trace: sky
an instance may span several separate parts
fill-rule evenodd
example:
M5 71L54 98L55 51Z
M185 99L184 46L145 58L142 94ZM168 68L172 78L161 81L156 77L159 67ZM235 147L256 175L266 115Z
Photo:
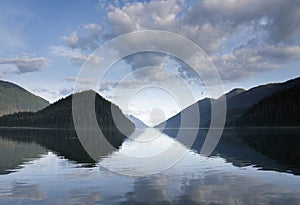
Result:
M0 0L0 79L18 84L33 93L53 102L72 93L78 80L77 78L85 62L98 47L123 34L136 31L151 30L166 31L180 35L190 40L199 46L214 65L221 79L225 93L236 87L248 89L257 85L274 82L281 82L300 76L300 0L294 0L186 0L169 0L125 1L82 0L66 1L58 0L46 1L26 0L20 1L12 0L8 1ZM158 53L144 52L125 57L114 64L100 81L97 90L101 95L117 104L127 114L132 114L149 124L155 117L151 116L151 111L155 110L161 116L168 118L196 100L211 96L201 79L193 69L184 62L170 55ZM177 81L173 84L170 76L185 82L195 98L178 105L182 99L186 99L186 91L179 92ZM128 102L124 104L121 97L116 95L116 90L120 93L126 94L130 91L131 95ZM210 71L200 67L200 72L207 72L208 77ZM176 45L176 42L166 41L166 44ZM85 79L80 83L92 83ZM129 42L128 46L134 46L134 42ZM179 48L184 53L184 48Z

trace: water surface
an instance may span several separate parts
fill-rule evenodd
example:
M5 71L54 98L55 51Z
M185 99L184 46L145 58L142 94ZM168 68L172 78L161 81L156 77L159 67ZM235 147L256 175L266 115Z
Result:
M93 160L82 147L74 132L70 131L1 129L0 134L0 204L300 204L299 151L299 129L231 129L225 130L220 142L214 152L209 158L205 158L199 154L206 131L201 131L192 148L187 148L184 143L174 139L176 132L171 131L166 134L161 133L151 140L146 140L145 134L138 134L123 142L114 142L115 150L102 150L98 161ZM152 175L137 177L123 175L107 170L104 166L121 173L130 173L137 175L154 172L162 168L164 164L162 160L157 162L141 160L145 157L163 150L172 143L178 150L185 151L185 156L179 162L162 172ZM141 161L132 161L124 160L124 155L140 156ZM145 133L157 134L158 131L149 130Z

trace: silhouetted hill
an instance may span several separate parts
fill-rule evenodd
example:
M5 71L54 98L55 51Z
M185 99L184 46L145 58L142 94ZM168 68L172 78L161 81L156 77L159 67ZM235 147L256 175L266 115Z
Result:
M227 100L233 97L246 91L246 90L241 88L237 88L230 91L231 92L226 93L226 96Z
M263 85L252 88L246 91L242 89L235 89L226 94L227 107L226 126L237 126L237 121L246 110L256 103L278 91L291 88L292 87L300 84L300 77L283 83L276 83ZM156 126L158 128L162 128L163 126L166 128L180 128L190 127L194 128L203 127L209 127L211 119L211 102L216 103L225 96L222 96L218 99L214 99L206 98L197 102L193 104L174 116L168 119L167 121ZM193 118L195 111L198 107L200 114L200 124L195 123L197 120ZM181 115L192 116L188 118L181 124Z
M227 100L227 116L226 125L229 126L236 126L237 124L237 119L249 108L256 103L265 98L268 97L274 93L279 91L281 90L288 89L296 85L300 85L300 78L296 78L282 83L275 83L258 86L248 90Z
M270 96L260 101L252 106L242 115L238 121L238 125L245 126L300 126L300 84L288 89L284 89L276 92Z
M32 111L34 112L42 109L49 105L49 102L40 97L39 97L35 95L15 84L8 82L4 81L0 81L0 116L2 115L14 113L22 111Z
M5 127L32 127L55 128L63 128L74 129L74 124L72 114L72 98L76 97L81 99L84 106L84 108L74 108L79 110L80 116L76 116L81 120L83 124L89 123L88 120L91 120L90 115L94 110L85 110L89 107L94 103L95 110L98 124L105 135L119 135L121 134L117 128L115 121L122 125L122 127L126 129L125 134L129 134L134 131L134 124L124 116L120 109L115 105L101 97L101 96L93 91L86 91L74 94L60 100L41 110L37 112L23 112L2 116L0 119L0 126ZM114 116L112 116L112 108L114 111ZM89 99L95 99L95 101L93 102Z

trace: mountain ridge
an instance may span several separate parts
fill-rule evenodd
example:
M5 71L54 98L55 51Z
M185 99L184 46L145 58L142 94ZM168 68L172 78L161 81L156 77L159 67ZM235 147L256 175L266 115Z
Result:
M269 96L254 104L245 112L242 115L237 121L238 125L243 126L286 126L290 125L295 126L300 126L300 94L299 96L300 90L300 83L290 88L284 89L276 92Z
M48 101L32 93L18 85L11 82L0 80L0 116L1 116L18 112L27 111L37 111L42 109L49 105Z
M280 83L274 83L256 86L247 90L236 88L225 94L227 103L227 107L226 126L237 126L237 120L242 114L244 112L254 104L278 91L290 88L300 83L300 77ZM217 99L207 98L200 100L184 109L180 112L154 127L159 128L183 128L180 124L181 118L182 113L184 112L185 116L193 116L197 108L200 112L200 121L199 125L193 126L193 128L205 127L209 127L211 118L211 101L215 102L223 97L224 95ZM186 120L193 122L193 118ZM194 123L185 122L185 124L192 124Z
M73 118L73 109L80 109L79 117L83 124L92 119L91 116L91 112L85 112L88 110L82 110L81 108L73 107L72 100L73 97L81 98L87 107L93 103L94 103L95 110L97 122L99 126L105 135L124 135L124 132L120 133L120 132L115 122L122 124L122 127L127 129L126 134L131 134L134 130L135 126L130 120L125 117L119 107L110 102L102 97L94 91L89 90L78 93L72 94L66 97L61 99L41 110L36 112L21 112L13 114L3 115L5 116L0 117L0 126L5 127L27 127L50 128L75 129ZM114 116L112 117L111 109L114 109ZM90 99L95 99L95 101L91 103Z

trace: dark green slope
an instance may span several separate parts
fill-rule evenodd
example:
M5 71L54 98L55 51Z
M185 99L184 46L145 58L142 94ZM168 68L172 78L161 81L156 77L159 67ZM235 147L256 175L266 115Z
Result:
M281 90L262 100L252 106L239 118L238 123L241 126L300 126L300 84L299 84L291 88Z
M235 89L226 94L227 107L226 126L237 126L237 121L246 110L256 103L263 99L268 97L274 93L284 89L288 89L300 84L300 78L296 78L283 83L276 83L258 86L253 88L246 91L242 89ZM190 123L194 127L193 123L194 121L193 117L196 109L198 108L200 112L200 126L196 125L196 127L208 127L210 123L211 119L211 102L217 103L218 99L211 99L207 98L197 102L193 104L174 116L170 118L165 122L155 127L160 128L164 127L167 128L177 128L190 127L188 126ZM181 116L183 113L187 116L192 116L184 122L184 126L180 125L181 120Z
M0 116L7 114L9 114L22 111L37 111L42 109L49 105L49 102L40 97L37 96L24 89L19 86L9 82L4 81L0 81Z
M127 133L130 134L134 129L134 124L124 116L120 109L116 106L103 98L98 94L93 91L86 91L74 94L60 100L41 110L37 112L23 112L2 116L0 119L0 126L5 127L31 127L54 128L62 128L73 129L74 127L72 113L72 97L77 97L83 99L87 108L89 104L94 103L95 107L96 116L98 124L103 130L104 134L113 135L115 134L118 135L120 134L114 122L114 120L121 124L123 128L125 128ZM83 124L87 122L86 120L91 120L87 117L92 111L81 110L79 118L81 119ZM112 107L114 110L114 115L112 118ZM92 98L96 100L93 102L89 101Z
M275 83L257 86L246 91L227 100L227 116L226 125L229 126L237 126L237 122L243 113L253 105L275 93L279 91L293 87L300 84L300 78L296 78L282 83Z

